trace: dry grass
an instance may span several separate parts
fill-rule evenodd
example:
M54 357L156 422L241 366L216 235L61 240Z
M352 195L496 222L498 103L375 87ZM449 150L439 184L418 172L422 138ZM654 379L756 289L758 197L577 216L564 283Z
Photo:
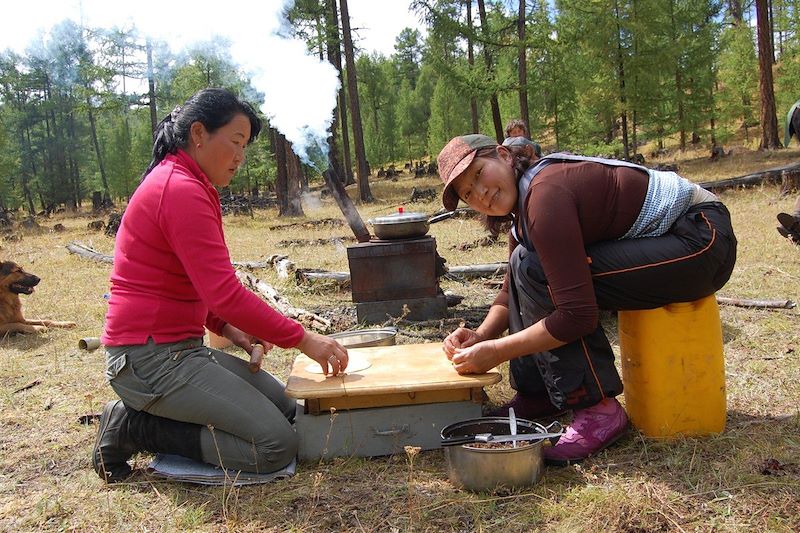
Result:
M125 484L106 487L92 471L89 456L96 427L78 424L79 415L97 411L114 395L103 379L103 353L78 351L78 338L98 335L102 328L109 267L70 256L63 245L78 239L110 254L114 241L86 228L88 217L64 216L42 222L43 233L23 233L21 242L3 241L3 254L44 278L35 294L25 299L26 315L78 321L76 330L52 330L41 336L17 336L0 339L0 531L477 531L501 529L505 531L797 531L800 527L800 415L800 332L797 309L772 311L723 307L729 414L727 431L718 437L659 442L635 434L580 466L547 469L543 482L528 490L473 495L455 490L448 481L442 452L423 452L412 459L406 455L367 459L349 458L301 464L294 478L268 485L230 490L157 482L140 473ZM733 214L740 243L739 260L732 279L722 292L729 296L800 300L800 250L776 234L774 214L790 208L794 198L778 199L775 186L727 193L723 197ZM301 267L347 270L345 245L278 247L279 240L350 236L346 225L316 229L270 228L298 221L278 220L273 212L258 212L254 218L226 217L226 233L234 260L255 260L273 253L285 253ZM484 236L477 223L469 219L454 219L431 226L440 251L452 266L504 260L506 242L462 252L455 246ZM725 178L788 163L798 152L786 150L777 156L750 152L713 165L701 154L678 161L682 173L697 181ZM352 306L349 293L329 285L299 286L278 280L271 272L258 272L297 305L334 315ZM373 193L383 201L359 207L364 218L388 212L409 197L411 186L437 187L435 179L373 182ZM495 291L478 282L465 284L447 281L444 288L466 296L465 302L450 311L453 316L471 316L469 310L489 304ZM295 350L275 350L265 361L266 369L286 379ZM333 202L307 202L306 213L310 219L341 218ZM506 383L487 390L494 402L512 394ZM762 473L769 458L787 466L783 472ZM413 209L433 214L439 203L414 204ZM416 331L409 329L399 342L417 342ZM58 221L68 228L63 234L48 231ZM40 383L24 391L14 391L36 380Z

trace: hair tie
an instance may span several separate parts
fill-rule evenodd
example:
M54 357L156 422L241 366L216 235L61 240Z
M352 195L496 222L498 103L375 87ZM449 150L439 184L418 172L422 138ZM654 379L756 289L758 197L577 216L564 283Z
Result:
M171 122L174 123L176 122L179 114L182 108L180 105L176 105L175 107L170 114Z

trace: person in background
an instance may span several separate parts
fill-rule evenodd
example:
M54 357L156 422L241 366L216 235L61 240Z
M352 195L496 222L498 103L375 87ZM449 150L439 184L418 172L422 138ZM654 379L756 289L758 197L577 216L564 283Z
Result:
M232 469L266 473L283 468L295 458L298 442L292 423L297 403L285 395L283 383L263 370L251 374L246 360L203 346L204 327L252 353L255 344L298 348L334 375L347 368L348 351L333 339L311 332L279 313L241 285L237 279L224 238L219 196L215 188L228 186L245 157L245 148L257 137L262 124L252 107L225 89L211 88L199 91L161 121L156 130L152 161L126 209L117 235L109 303L102 340L106 348L106 378L121 400L108 402L101 415L91 461L97 474L108 483L122 480L132 472L127 460L136 452L170 453Z
M779 213L777 217L779 224L776 229L781 235L788 238L795 244L800 245L800 196L798 196L793 209L793 214L783 213ZM800 99L790 109L786 118L784 146L788 148L791 141L792 136L796 137L800 142Z
M506 416L511 406L521 418L537 419L572 410L573 422L555 446L544 448L544 457L550 464L566 464L593 455L622 437L628 428L628 417L616 398L622 391L622 383L614 364L614 352L599 322L599 309L624 310L656 308L670 303L692 301L713 294L729 280L736 259L736 241L727 208L714 195L674 173L655 171L627 162L558 153L531 159L514 147L500 146L486 135L474 134L453 138L438 155L438 168L444 184L443 205L452 211L461 199L485 216L488 227L510 223L508 271L503 286L485 318L475 330L460 327L446 337L442 349L460 374L483 373L509 360L511 386L517 391L513 399L489 415Z
M502 144L504 146L516 145L517 146L528 146L531 148L523 148L524 151L533 151L533 155L540 158L542 154L540 145L530 139L529 131L526 122L520 119L513 119L506 125L505 132L506 136Z
M511 119L506 126L505 131L506 138L513 137L521 137L530 138L529 131L527 125L523 120L519 119Z

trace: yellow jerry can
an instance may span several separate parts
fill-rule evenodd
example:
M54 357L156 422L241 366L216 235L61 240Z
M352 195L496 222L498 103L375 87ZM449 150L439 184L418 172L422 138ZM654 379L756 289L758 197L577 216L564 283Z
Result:
M717 302L714 294L692 302L670 304L653 310L622 311L618 312L618 321L624 389L625 407L633 424L646 436L661 438L706 435L720 433L724 430L726 418L726 396L722 333Z

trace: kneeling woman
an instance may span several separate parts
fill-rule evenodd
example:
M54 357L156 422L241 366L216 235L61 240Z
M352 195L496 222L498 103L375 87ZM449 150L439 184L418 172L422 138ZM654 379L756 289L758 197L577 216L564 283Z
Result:
M614 353L598 320L599 309L616 310L648 309L709 296L724 285L732 273L736 256L736 243L729 212L716 196L672 172L659 172L625 162L557 153L539 159L512 146L503 147L484 135L474 134L453 138L438 155L438 167L444 184L443 203L448 210L456 209L459 198L486 217L489 227L511 221L509 269L501 291L478 329L459 328L444 340L444 350L459 373L481 373L510 360L510 379L516 397L493 414L505 415L512 406L520 417L535 419L573 410L573 423L555 447L545 448L545 457L552 465L581 460L617 441L628 428L628 417L615 397L622 392L622 383L614 365Z
M296 403L285 395L283 384L265 371L251 373L245 360L203 346L204 326L250 352L256 343L297 348L335 374L347 368L348 351L332 339L304 330L302 326L277 312L238 283L224 238L219 197L215 187L228 186L244 157L245 147L257 137L262 124L251 106L224 89L204 89L158 124L152 164L129 202L117 234L110 300L102 339L107 348L107 379L122 401L109 402L103 411L92 458L95 469L102 479L118 482L132 471L126 460L139 451L171 453L233 469L265 473L283 468L295 457L298 443L292 424Z

